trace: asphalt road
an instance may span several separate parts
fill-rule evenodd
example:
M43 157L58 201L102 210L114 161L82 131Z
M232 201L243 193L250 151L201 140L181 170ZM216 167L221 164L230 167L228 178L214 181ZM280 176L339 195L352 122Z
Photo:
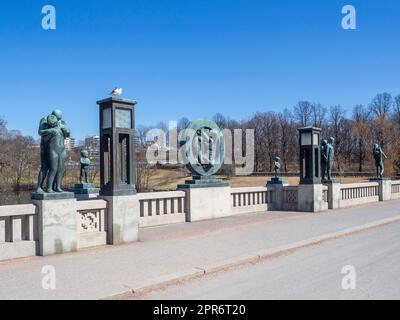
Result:
M196 300L209 299L325 299L400 299L400 223L394 223L386 226L380 227L297 251L287 255L267 260L254 265L248 265L232 270L204 277L200 279L173 286L166 289L153 292L137 298L144 299L192 299ZM354 266L356 289L344 290L342 286L342 280L346 275L342 273L343 266Z

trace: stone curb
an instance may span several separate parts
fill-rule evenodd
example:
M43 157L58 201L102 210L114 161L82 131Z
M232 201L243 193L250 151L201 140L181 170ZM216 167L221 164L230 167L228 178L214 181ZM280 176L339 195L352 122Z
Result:
M148 293L152 291L161 289L187 281L200 278L206 275L213 274L249 264L254 264L266 259L281 256L301 249L319 244L328 241L340 238L371 229L384 226L396 222L400 222L400 216L385 219L331 233L292 243L285 245L240 256L233 258L224 259L223 261L210 263L199 267L154 278L144 282L138 286L129 290L118 294L103 298L101 299L122 299L135 296L135 295Z

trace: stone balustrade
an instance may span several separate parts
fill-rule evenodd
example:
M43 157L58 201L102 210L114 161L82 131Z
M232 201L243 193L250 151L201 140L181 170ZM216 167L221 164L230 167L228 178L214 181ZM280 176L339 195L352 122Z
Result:
M296 186L284 186L283 189L283 195L282 200L283 202L282 207L284 211L297 211L298 205L298 187Z
M292 211L319 212L331 209L351 207L363 204L400 198L400 181L383 180L370 182L347 184L332 183L325 185L306 185L290 186L282 184L260 187L232 188L228 186L217 188L198 188L190 191L199 192L195 196L196 206L193 206L186 191L155 192L122 197L110 197L81 200L73 199L50 201L37 201L28 205L0 206L0 261L37 255L48 255L57 253L72 252L83 248L134 241L136 236L135 231L140 228L195 221L190 219L188 206L192 205L192 208L201 219L213 219L247 213L273 211ZM204 210L217 213L213 216L201 217ZM215 207L215 203L224 203L223 210L218 211ZM306 207L301 205L307 203Z
M30 204L26 205L0 206L0 261L3 260L35 256L37 251L36 243L37 237L37 208L33 205Z
M400 199L400 180L395 180L397 181L392 181L391 189L392 199Z
M272 209L273 201L273 192L266 187L251 187L247 188L231 188L232 210L232 215L237 214L247 213L254 212L262 212L267 211Z
M107 226L106 222L107 216L107 202L104 200L95 199L97 200L88 200L78 201L76 207L77 220L78 228L77 230L78 234L78 249L97 246L104 245L107 243Z
M138 194L138 196L140 207L139 227L149 227L177 223L182 223L186 221L186 194L182 191L170 191L168 192L164 192L144 193Z
M341 198L340 199L340 208L350 207L365 204L365 203L378 202L379 200L379 183L375 182L367 182L369 183L364 183L342 184L340 187Z

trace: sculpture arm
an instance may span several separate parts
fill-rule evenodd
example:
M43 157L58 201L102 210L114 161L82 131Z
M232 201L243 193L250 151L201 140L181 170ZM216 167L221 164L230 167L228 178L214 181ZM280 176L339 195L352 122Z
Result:
M56 130L53 128L49 128L51 129L47 129L39 130L39 135L42 136L52 135L56 134Z
M67 126L65 122L62 122L61 125L61 129L63 133L64 137L65 138L66 138L70 137L71 133L69 128Z
M38 130L38 133L41 137L44 133L45 134L46 129L48 129L47 124L47 120L45 117L41 119Z

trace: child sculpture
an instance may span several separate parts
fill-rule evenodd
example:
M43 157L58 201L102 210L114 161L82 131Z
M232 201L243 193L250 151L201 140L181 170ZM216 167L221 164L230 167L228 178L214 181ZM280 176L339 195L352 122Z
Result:
M80 161L81 165L80 176L80 182L81 184L86 183L88 183L89 168L91 163L88 152L86 150L82 150L81 153L81 157Z

